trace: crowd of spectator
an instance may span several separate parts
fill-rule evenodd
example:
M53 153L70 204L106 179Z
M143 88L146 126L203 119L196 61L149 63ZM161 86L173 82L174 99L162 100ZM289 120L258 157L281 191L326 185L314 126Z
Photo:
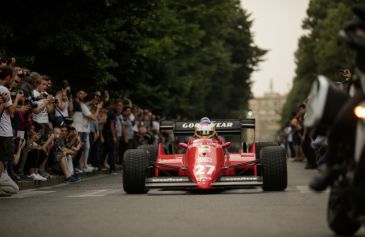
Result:
M306 161L305 169L315 169L319 166L324 163L325 155L327 148L327 139L325 136L314 134L304 127L303 123L306 110L306 104L302 104L298 106L297 111L291 113L291 115L286 124L280 135L280 141L282 145L286 148L287 155L291 160L301 162Z
M7 196L19 192L17 183L25 180L46 181L52 176L63 175L66 182L76 182L80 180L79 174L100 171L107 172L112 175L117 173L122 165L124 152L128 149L136 148L140 145L162 143L166 151L173 139L170 133L159 133L159 116L155 115L148 109L143 109L135 104L126 96L119 98L110 98L108 91L90 91L86 88L74 90L68 80L64 80L58 85L54 85L48 76L17 66L15 58L0 61L0 195ZM281 141L287 151L287 156L294 161L307 161L306 169L314 169L324 161L326 149L326 137L312 135L304 128L303 123L305 112L305 104L301 104L297 111L293 112L281 134Z
M292 113L286 124L285 128L281 132L279 139L287 151L287 156L293 159L293 161L307 161L305 168L308 169L315 169L326 163L327 156L328 142L327 136L323 135L323 131L311 131L305 128L304 129L303 121L305 116L306 108L306 104L301 104L296 111ZM352 73L350 70L343 67L337 67L339 77L335 84L338 88L349 94L351 93L352 77Z
M0 60L0 195L10 195L18 192L17 182L25 180L45 181L55 175L63 175L66 182L76 182L80 180L78 174L102 171L115 174L121 169L124 150L135 148L143 144L156 144L164 141L165 136L159 133L159 116L155 115L148 109L143 109L136 105L126 96L119 98L110 98L108 91L88 91L87 88L74 90L71 83L65 80L58 85L54 85L49 77L16 65L16 59Z

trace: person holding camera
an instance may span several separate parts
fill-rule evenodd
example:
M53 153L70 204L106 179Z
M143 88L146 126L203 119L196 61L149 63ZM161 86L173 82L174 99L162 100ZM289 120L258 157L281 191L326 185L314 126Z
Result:
M46 90L48 87L48 81L43 78L42 76L37 73L36 76L39 81L38 86L34 91L33 89L33 93L34 103L38 106L33 108L32 113L32 117L33 121L38 123L41 127L41 135L40 144L43 144L48 138L52 128L52 126L49 120L49 114L53 112L54 108L54 97L46 92ZM39 171L40 175L48 179L49 175L45 170L46 165L48 158L48 156L40 166Z
M22 83L20 86L20 90L22 90L26 99L29 101L32 101L33 99L33 90L34 90L38 87L39 83L39 74L35 72L30 73L30 72L24 69L23 70L22 75L24 78Z
M19 94L23 95L23 97L19 102L17 107L16 105L16 108L14 116L12 119L13 124L13 128L15 132L19 131L19 129L19 127L21 127L28 116L28 112L30 111L31 107L30 105L26 103L24 91L20 89L21 84L22 82L22 78L19 74L19 68L15 70L16 74L14 78L10 84L10 92L12 100L15 99L16 95ZM24 133L24 128L22 128L20 130L23 130Z
M51 129L49 122L49 119L48 114L52 112L54 108L52 101L53 101L53 96L48 94L46 91L48 84L48 82L41 77L42 76L38 74L38 78L39 82L38 87L34 90L33 91L33 97L35 98L35 102L37 105L37 107L33 109L33 115L32 113L33 120L42 126L41 135L41 140L45 141L48 137L48 135Z
M73 105L71 91L70 86L67 84L63 83L61 90L56 93L55 98L55 110L54 125L58 126L62 125L67 122L66 119L69 119L71 114L73 110Z
M13 104L10 96L10 92L6 86L9 86L14 76L14 70L10 67L6 66L0 69L0 99L1 99L0 122L0 178L5 169L5 162L13 160L14 151L13 130L12 126L11 119L15 111L16 106L18 105L18 101L23 98L23 95L17 94Z
M80 180L80 179L77 175L73 174L72 170L69 169L67 161L67 156L71 155L71 156L75 154L76 151L73 150L68 148L67 146L65 134L63 136L62 131L63 130L59 127L55 127L53 130L53 135L54 139L53 141L53 145L50 151L49 156L58 164L62 171L65 177L65 181L70 182L76 182Z
M26 173L28 173L28 177L36 181L47 181L47 177L44 176L44 172L43 175L41 169L42 164L44 164L48 158L49 147L52 143L54 139L54 135L50 134L46 141L41 141L41 130L42 128L40 124L34 122L29 132L28 144L29 146L29 151L27 154L25 167L24 168Z

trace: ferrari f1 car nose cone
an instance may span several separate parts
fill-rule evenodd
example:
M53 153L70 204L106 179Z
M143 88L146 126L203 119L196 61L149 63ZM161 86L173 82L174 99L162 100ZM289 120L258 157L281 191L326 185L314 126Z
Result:
M196 184L198 189L211 189L212 185L212 183L208 181L203 181L205 182L197 182Z

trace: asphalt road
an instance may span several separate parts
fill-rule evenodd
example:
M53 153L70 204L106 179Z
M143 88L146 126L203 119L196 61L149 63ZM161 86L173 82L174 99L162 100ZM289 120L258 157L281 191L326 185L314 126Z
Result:
M226 191L222 193L197 194L184 191L151 191L145 195L126 195L122 189L122 175L109 176L105 175L89 178L75 184L62 184L57 186L23 191L9 198L0 198L0 237L10 236L14 237L61 236L71 237L76 236L146 236L150 237L197 236L256 236L260 237L271 236L319 236L323 237L334 236L327 226L325 217L328 192L317 194L310 191L307 187L307 183L316 172L315 170L303 170L304 164L288 161L289 185L285 192L264 192L259 188ZM365 227L357 235L365 237Z

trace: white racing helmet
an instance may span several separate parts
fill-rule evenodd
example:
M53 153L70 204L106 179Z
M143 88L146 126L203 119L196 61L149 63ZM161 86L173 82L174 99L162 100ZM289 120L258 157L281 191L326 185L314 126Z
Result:
M319 127L323 129L329 128L333 123L337 115L341 108L349 97L349 95L342 90L338 88L324 76L320 75L313 83L310 93L307 99L306 109L306 113L304 119L304 126L310 128L314 128Z
M211 122L209 118L205 117L203 117L200 121L200 122L195 125L195 136L201 138L209 138L213 137L216 133L216 127L215 123Z

